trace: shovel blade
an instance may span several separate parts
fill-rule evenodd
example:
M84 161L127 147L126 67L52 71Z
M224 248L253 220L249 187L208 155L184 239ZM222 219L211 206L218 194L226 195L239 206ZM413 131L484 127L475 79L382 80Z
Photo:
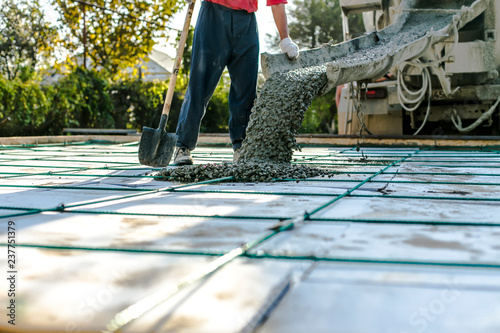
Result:
M166 167L170 162L175 149L175 147L177 140L177 135L168 133L161 129L155 129L147 127L144 127L141 137L138 153L140 164L155 167Z

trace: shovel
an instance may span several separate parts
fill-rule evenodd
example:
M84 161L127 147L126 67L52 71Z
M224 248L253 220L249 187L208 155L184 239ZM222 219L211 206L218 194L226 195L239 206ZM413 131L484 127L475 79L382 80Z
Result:
M173 154L177 140L177 135L167 133L165 129L169 114L177 77L179 70L191 20L196 0L192 0L188 8L183 28L180 39L167 93L160 121L159 127L155 129L147 127L143 127L143 131L141 137L138 154L139 160L142 165L146 165L154 167L166 167L169 163Z

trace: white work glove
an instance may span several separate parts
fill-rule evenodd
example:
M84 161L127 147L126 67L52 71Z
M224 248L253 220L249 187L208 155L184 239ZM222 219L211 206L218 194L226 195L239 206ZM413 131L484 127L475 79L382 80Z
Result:
M298 57L299 53L299 49L297 45L288 37L288 38L283 39L279 44L280 49L282 53L287 53L289 59L295 59Z

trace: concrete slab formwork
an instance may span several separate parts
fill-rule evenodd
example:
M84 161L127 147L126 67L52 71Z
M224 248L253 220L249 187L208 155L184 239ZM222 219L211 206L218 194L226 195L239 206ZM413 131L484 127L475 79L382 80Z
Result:
M151 295L157 297L152 307L121 328L121 332L364 332L455 332L500 332L500 149L494 148L375 147L356 151L355 147L307 147L295 155L296 162L330 168L334 177L266 183L244 183L219 180L189 184L156 181L153 170L137 163L137 143L116 144L74 143L32 146L3 146L0 150L0 238L5 255L2 264L3 273L16 275L15 297L8 297L9 281L2 279L0 331L33 332L96 332L104 330L119 312ZM229 148L203 147L194 151L195 163L219 163L232 161L232 152ZM9 220L15 229L16 259L13 267L6 266ZM8 324L10 299L15 299L15 326Z

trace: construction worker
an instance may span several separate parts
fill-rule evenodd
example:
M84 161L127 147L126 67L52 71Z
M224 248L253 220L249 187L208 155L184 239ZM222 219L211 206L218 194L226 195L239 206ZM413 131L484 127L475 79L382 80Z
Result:
M177 150L174 159L174 165L189 165L194 163L190 153L196 146L201 122L210 99L219 81L225 67L227 66L231 81L229 96L229 108L230 112L229 129L231 142L237 159L239 149L245 136L252 106L256 97L256 91L258 68L259 45L257 24L255 16L258 0L206 0L202 3L194 33L189 84L180 113L176 133L178 137ZM285 8L286 0L267 0L267 5L271 6L274 18L281 40L279 44L281 51L286 54L292 59L298 57L299 51L298 47L289 37Z

